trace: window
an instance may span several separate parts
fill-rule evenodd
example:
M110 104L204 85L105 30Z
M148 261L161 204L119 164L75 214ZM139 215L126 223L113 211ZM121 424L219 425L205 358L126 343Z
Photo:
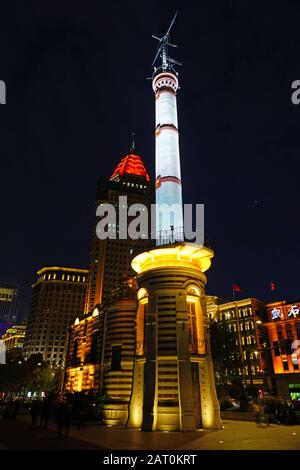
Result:
M286 371L290 370L289 369L288 362L287 361L283 361L283 369Z
M112 346L111 363L111 370L113 371L117 371L121 370L121 350L122 350L121 346Z
M280 352L279 348L278 341L274 341L273 343L274 353L275 356L280 356Z

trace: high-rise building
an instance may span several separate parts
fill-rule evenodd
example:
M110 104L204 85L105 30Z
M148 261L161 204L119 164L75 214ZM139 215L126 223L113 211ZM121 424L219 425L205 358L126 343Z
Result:
M152 85L155 94L156 112L156 195L157 247L139 254L132 260L132 266L137 274L138 298L136 341L132 392L129 409L128 427L152 431L185 431L203 428L217 429L221 427L219 404L216 394L208 331L208 320L205 303L205 291L206 277L204 273L210 267L213 251L201 245L184 242L182 237L177 237L177 232L182 230L182 206L176 98L178 87L178 77L173 67L176 62L169 57L170 33L174 18L165 36L159 39L159 46L154 62L161 56L161 66L154 69ZM164 236L164 232L169 233L169 237ZM159 236L163 230L163 237Z
M287 399L300 400L300 301L290 302L283 300L281 301L273 302L266 305L268 320L265 324L267 330L269 341L269 351L271 354L273 364L276 387L277 394Z
M115 234L117 238L99 239L96 232L97 219L93 231L90 261L90 273L84 313L71 325L65 379L65 389L71 392L92 390L105 394L106 400L104 421L108 423L125 424L128 413L128 405L131 391L135 337L136 298L130 277L133 273L131 266L132 252L151 242L151 240L141 239L135 241L128 237L124 239L118 238L119 219L116 220L116 225L107 228ZM150 210L151 197L149 176L140 157L132 146L129 154L123 157L110 178L100 178L97 187L96 208L103 204L112 204L119 216L120 205L126 210L134 203L143 210ZM132 218L128 216L127 227ZM126 197L126 201L119 199Z
M234 335L238 352L240 357L240 363L239 374L241 379L245 385L252 385L263 392L272 389L271 379L272 371L272 364L270 356L268 352L268 340L266 330L264 324L266 317L265 303L255 298L249 298L232 301L226 301L214 296L206 296L206 306L210 322L214 321L227 323L228 331Z
M123 278L132 275L132 269L130 263L132 256L131 252L135 241L128 237L122 239L118 238L119 219L117 218L115 225L108 228L111 232L115 234L116 238L101 239L97 237L96 228L99 217L95 221L95 225L93 229L90 257L89 273L89 280L85 308L85 313L92 311L96 306L110 299L113 291L118 288ZM119 214L120 204L126 211L131 204L142 204L150 209L150 179L140 156L138 156L133 145L128 155L124 156L113 172L110 178L103 177L98 181L96 196L96 205L97 209L101 204L112 204L116 209L117 217ZM132 218L128 216L128 225ZM120 199L127 197L127 201Z
M67 344L67 336L68 328L77 316L81 315L84 307L88 277L88 270L83 269L60 267L44 267L37 272L38 277L33 286L32 296L24 344L24 357L27 358L33 354L42 354L44 360L64 363Z
M17 318L18 304L18 288L19 287L0 283L0 323L6 322L11 323L15 322Z

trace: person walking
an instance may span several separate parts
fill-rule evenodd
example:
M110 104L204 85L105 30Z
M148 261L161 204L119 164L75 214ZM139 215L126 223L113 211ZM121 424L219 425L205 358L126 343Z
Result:
M3 415L3 421L10 421L13 407L13 400L11 399L6 403Z
M41 405L39 400L34 400L32 404L30 412L31 414L32 419L31 423L31 427L32 429L35 427L37 419L40 413Z
M51 404L49 399L47 398L45 398L41 405L40 422L40 428L47 429L49 420L50 418Z
M15 423L16 417L21 404L21 403L20 399L17 399L13 402L10 417L10 421L11 423Z
M55 413L56 417L56 421L58 433L57 436L58 438L62 437L62 433L64 424L64 402L62 401L60 402L58 402L56 406L56 411Z
M255 417L256 426L259 427L261 426L261 409L260 405L257 400L253 403L253 409Z

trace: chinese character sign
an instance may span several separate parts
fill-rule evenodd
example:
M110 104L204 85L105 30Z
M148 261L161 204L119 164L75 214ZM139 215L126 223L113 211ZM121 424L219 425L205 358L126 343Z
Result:
M297 305L292 305L288 313L288 317L293 317L295 318L299 316L299 310L300 310Z
M282 314L280 309L279 308L275 308L271 311L272 319L273 320L282 318L283 315Z

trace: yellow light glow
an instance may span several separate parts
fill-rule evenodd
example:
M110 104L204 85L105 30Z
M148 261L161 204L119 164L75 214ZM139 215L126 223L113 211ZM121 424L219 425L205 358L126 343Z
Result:
M189 295L186 296L187 302L190 302L195 303L199 302L199 299L196 297Z
M88 274L88 270L84 269L72 268L63 267L59 267L53 266L55 267L44 267L40 269L37 273L39 275L43 274L44 272L51 271L61 271L72 272Z
M196 296L200 296L201 294L199 287L194 285L190 285L187 289L188 294Z
M159 247L149 251L141 253L133 259L131 264L133 269L139 274L143 272L162 267L186 267L200 270L204 272L209 269L212 259L214 255L213 251L201 245L183 242L172 246L163 248Z
M99 311L97 307L93 310L93 312L92 316L95 317L99 315Z
M137 293L137 299L140 300L148 296L148 293L146 289L144 288L140 288Z

